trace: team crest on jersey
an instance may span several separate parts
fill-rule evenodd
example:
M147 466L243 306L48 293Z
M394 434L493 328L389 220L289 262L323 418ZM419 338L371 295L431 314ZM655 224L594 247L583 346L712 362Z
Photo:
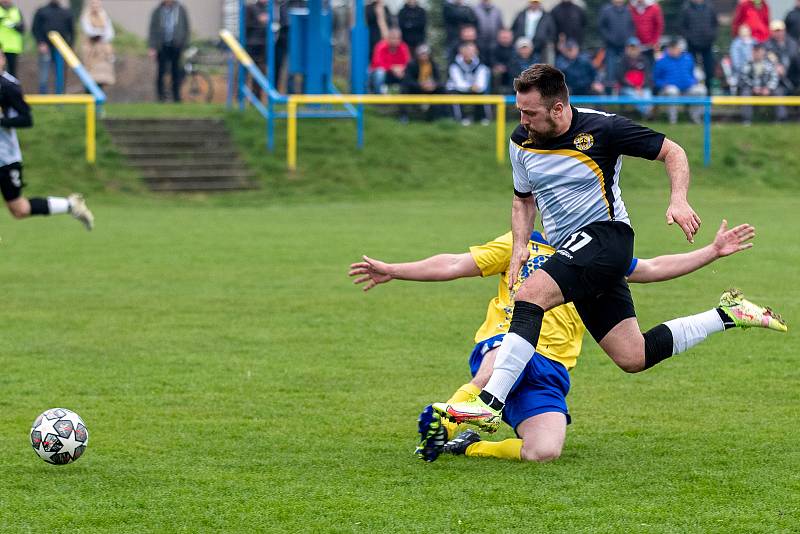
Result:
M594 140L593 135L586 133L580 133L575 137L574 142L575 147L579 150L584 151L588 150L593 146Z

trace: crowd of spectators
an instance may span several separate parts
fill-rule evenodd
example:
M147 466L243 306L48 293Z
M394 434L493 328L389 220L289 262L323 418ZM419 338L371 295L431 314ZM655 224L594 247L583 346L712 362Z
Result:
M506 27L500 9L490 0L477 0L469 5L465 0L445 0L442 13L445 51L437 55L428 44L428 15L416 0L408 0L395 15L379 0L373 0L366 6L371 46L370 90L380 94L394 90L406 93L510 94L514 77L534 62L552 63L564 72L572 95L618 95L643 98L654 96L703 96L722 91L740 95L783 95L800 93L800 0L783 20L770 18L767 0L739 0L732 21L733 40L729 51L715 52L720 20L710 0L687 0L671 26L679 28L675 35L665 35L665 17L656 0L610 0L593 14L571 0L562 0L548 12L539 0L529 0ZM470 115L456 106L452 115L466 123L489 118L488 110L474 109ZM585 49L589 17L596 19L600 47ZM667 118L672 122L678 121L679 107L667 106ZM642 104L635 107L643 117L652 116L653 106ZM689 118L700 121L702 108L689 106ZM776 120L787 118L786 108L776 106ZM429 69L407 68L422 58ZM434 57L446 57L445 69L437 66ZM753 110L745 108L743 117L749 122Z
M620 95L647 99L653 96L702 96L723 90L735 95L778 96L800 93L800 2L782 19L771 18L767 0L739 0L732 18L732 39L729 50L715 53L719 22L711 0L687 0L671 26L679 29L676 35L665 35L664 13L656 0L610 0L594 14L572 0L561 0L548 12L539 0L528 0L507 26L500 9L490 0L444 0L441 15L444 50L433 50L429 44L429 12L415 0L407 0L395 14L380 0L370 0L364 7L370 47L369 90L376 93L395 91L411 94L512 94L513 78L535 62L548 62L563 70L572 95ZM162 0L150 16L148 49L157 66L156 89L158 100L179 99L182 76L181 56L190 38L188 11L179 0ZM100 0L87 0L79 20L81 56L91 75L102 85L115 83L113 51L114 28ZM48 92L53 65L54 48L46 34L58 31L71 46L76 39L75 22L65 0L50 0L35 12L31 32L38 46L40 92ZM7 70L14 75L26 25L13 0L0 0L0 44L7 57ZM265 41L268 1L252 0L246 5L246 48L261 68L265 66ZM275 71L279 74L285 60L289 32L287 8L292 0L274 1ZM489 121L492 110L477 105L469 109L456 106L445 112L464 123ZM653 106L641 103L635 107L644 118L653 115ZM596 22L597 34L586 39L590 16ZM784 120L789 116L785 107L775 107L776 120ZM671 122L677 121L679 108L669 105L667 115ZM701 107L689 107L689 118L699 122ZM425 117L436 118L445 114L442 109L426 109ZM751 121L752 108L744 108L744 121ZM585 43L594 40L601 45L587 50ZM170 92L166 87L166 79L171 78ZM253 91L258 95L260 88L254 84Z

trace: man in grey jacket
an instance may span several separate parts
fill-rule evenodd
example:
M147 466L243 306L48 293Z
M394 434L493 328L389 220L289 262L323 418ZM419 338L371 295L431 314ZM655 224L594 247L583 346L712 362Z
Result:
M150 58L157 58L158 69L157 82L157 94L159 101L166 101L166 94L164 84L164 77L168 69L171 75L172 95L175 102L181 102L180 91L182 78L181 61L181 55L188 42L190 34L189 20L186 8L178 0L163 0L159 6L153 11L150 21L148 42Z

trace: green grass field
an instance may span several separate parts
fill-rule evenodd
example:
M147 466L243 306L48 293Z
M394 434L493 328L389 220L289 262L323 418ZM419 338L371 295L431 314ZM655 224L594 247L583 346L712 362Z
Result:
M0 405L6 418L0 479L0 532L66 531L107 532L797 532L800 524L800 435L797 430L800 395L796 333L730 331L641 375L625 375L587 338L568 399L573 418L562 459L546 465L446 457L427 465L413 457L417 413L428 402L444 399L468 378L466 358L497 281L468 280L436 285L393 282L364 295L346 276L347 266L363 253L394 262L446 251L458 252L506 231L511 197L508 170L493 163L491 132L439 124L397 128L390 119L370 118L367 150L356 153L346 124L301 123L300 173L290 177L282 171L282 157L256 151L264 139L253 116L226 115L250 161L263 174L264 190L248 194L158 197L145 192L102 135L99 167L95 171L82 164L80 136L58 143L73 117L43 111L37 136L25 132L29 193L65 193L75 186L88 192L98 226L90 235L69 218L1 223L0 255L5 283L0 362ZM800 128L763 126L741 137L733 126L715 131L720 157L709 170L697 167L691 201L705 221L697 243L710 241L722 217L757 226L756 247L682 280L633 288L642 327L712 307L723 289L736 284L754 299L773 305L796 328L800 311L797 296L797 169L783 139L793 139ZM629 161L623 175L626 202L636 227L638 257L690 250L679 231L663 224L668 184L658 164ZM28 428L38 413L56 405L76 410L92 433L87 453L75 465L45 465L29 447ZM686 125L669 131L699 160L698 132ZM69 165L58 164L59 149L69 156ZM381 142L391 143L391 154L383 158Z

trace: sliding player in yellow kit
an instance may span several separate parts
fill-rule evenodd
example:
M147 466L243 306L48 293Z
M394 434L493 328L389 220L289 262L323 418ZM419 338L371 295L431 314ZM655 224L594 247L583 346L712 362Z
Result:
M471 429L455 437L458 426L443 419L428 405L419 418L420 443L415 453L426 461L434 461L442 451L470 456L546 461L557 458L561 452L570 418L565 400L570 387L569 370L574 366L581 349L584 326L571 303L549 310L545 315L536 355L528 364L509 397L503 417L521 438L495 442L482 440L477 432ZM490 303L485 321L475 336L476 344L470 357L470 368L474 378L455 392L447 404L463 401L477 394L491 375L496 352L508 330L513 310L513 292L508 289L508 267L511 259L512 237L510 232L482 245L471 247L470 252L461 254L441 254L411 263L388 264L365 256L363 261L351 265L350 276L358 276L354 283L365 283L364 291L394 279L425 281L443 281L469 277L500 275L498 294ZM712 243L694 252L632 261L628 273L628 281L643 283L667 280L690 273L720 258L750 248L755 229L746 223L729 230L724 220ZM719 331L735 326L762 326L761 319L775 316L768 310L744 300L738 292L727 291L723 295L719 307L710 311L719 317ZM554 250L538 232L533 232L529 242L530 258L523 267L514 289L553 254ZM697 342L712 332L698 332ZM746 322L740 319L746 315L751 317Z

